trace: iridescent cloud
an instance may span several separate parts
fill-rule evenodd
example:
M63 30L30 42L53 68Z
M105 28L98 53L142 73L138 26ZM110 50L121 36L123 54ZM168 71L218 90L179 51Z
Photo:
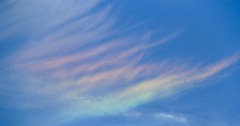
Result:
M62 0L51 2L55 4L53 5L46 0L42 0L39 4L35 12L27 12L35 15L40 14L46 11L49 13L44 16L40 16L30 22L26 19L30 17L19 17L20 21L14 26L9 27L5 35L6 37L10 35L16 27L23 27L26 23L30 23L30 28L38 28L36 32L30 33L28 42L12 56L7 60L12 63L8 70L20 74L24 74L27 78L21 88L26 95L22 96L23 99L31 99L37 96L41 98L41 103L28 103L24 101L18 106L28 108L33 107L43 107L56 105L60 108L56 117L66 120L88 116L99 116L109 114L115 114L125 112L145 103L174 94L185 88L199 84L203 81L213 77L239 60L239 53L222 60L214 64L207 64L203 65L186 62L182 59L180 63L174 63L177 59L173 59L150 62L142 62L143 57L152 49L177 38L182 33L177 30L154 40L152 36L158 34L150 30L145 32L125 35L123 30L114 30L116 17L110 15L111 5L107 5L96 12L92 10L98 6L99 0L88 2L81 0L78 2L71 1L67 2ZM72 11L59 17L51 8L57 6L64 6L58 11L60 13L69 6L67 4L71 4ZM35 25L40 22L48 24L51 29L50 31ZM83 4L81 9L76 6L72 9L72 4ZM167 115L157 115L168 118L174 118ZM18 5L20 9L26 4L23 2L24 5ZM43 36L34 39L36 35ZM24 1L32 3L27 0ZM71 23L65 24L67 22Z

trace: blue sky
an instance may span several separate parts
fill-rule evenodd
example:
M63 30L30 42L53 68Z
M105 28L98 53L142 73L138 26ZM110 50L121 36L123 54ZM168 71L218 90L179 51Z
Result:
M240 19L239 0L204 0L200 1L194 0L171 0L167 1L145 0L93 0L89 1L81 0L43 0L39 1L27 0L0 0L0 119L0 125L7 126L97 126L182 126L240 126L239 92L240 52Z

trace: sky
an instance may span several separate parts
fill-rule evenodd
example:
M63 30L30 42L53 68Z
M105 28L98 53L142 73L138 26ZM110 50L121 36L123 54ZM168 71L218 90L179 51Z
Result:
M240 2L236 0L170 0L166 1L162 0L89 0L0 0L0 126L7 126L143 126L240 126L240 100L237 99L240 95L240 14Z

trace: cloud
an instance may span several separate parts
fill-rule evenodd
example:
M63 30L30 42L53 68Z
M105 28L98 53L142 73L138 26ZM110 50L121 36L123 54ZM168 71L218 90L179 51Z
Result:
M187 117L186 115L174 113L162 112L142 112L141 110L139 111L129 111L122 114L122 116L120 113L120 117L122 117L126 119L127 120L134 120L140 124L138 125L149 125L149 122L151 122L151 125L163 125L172 126L176 125L185 126L189 126L192 120Z
M182 66L177 65L175 66L170 66L173 69L167 69L171 72L165 72L160 69L157 69L164 73L162 73L153 77L147 78L143 80L135 82L134 81L130 82L125 78L119 81L120 75L116 71L112 71L112 73L102 76L98 75L94 76L100 78L94 79L94 77L85 78L81 81L72 81L64 84L64 88L62 88L61 92L56 93L60 99L64 101L68 101L67 106L71 106L72 109L68 109L68 111L61 113L64 119L70 118L68 119L84 116L89 116L94 115L96 116L120 113L126 111L133 109L138 106L142 104L150 102L155 99L161 99L176 93L183 88L186 88L190 86L193 86L205 80L213 77L221 71L228 67L230 65L234 63L238 59L234 56L213 65L208 65L204 67L195 67L186 69L182 69ZM127 68L123 73L129 74L131 75L134 70ZM45 95L48 92L54 92L54 88L49 88L48 86L49 91L44 92ZM60 84L56 89L61 88ZM110 82L111 86L108 84ZM165 67L170 67L168 66L164 66ZM114 75L117 74L117 77Z
M177 122L188 123L188 121L185 117L172 114L164 113L159 113L151 115L154 117L152 118L163 120L168 120Z
M40 108L56 106L57 111L54 117L58 120L68 121L80 117L108 115L125 112L135 108L143 104L172 95L185 88L196 85L205 80L214 77L221 72L239 60L239 53L236 54L213 64L207 63L203 65L186 62L182 59L180 63L175 63L177 59L162 60L147 62L142 61L143 57L151 50L175 39L182 34L178 30L168 33L158 39L154 39L153 35L159 35L150 29L146 31L137 33L132 33L127 35L122 34L124 30L116 30L116 17L110 15L111 9L111 5L107 5L103 7L98 6L99 1L95 0L88 2L82 0L78 2L71 0L70 1L56 0L51 1L43 0L35 3L26 0L15 6L24 13L23 14L7 21L2 24L10 23L9 27L5 29L2 40L15 34L20 34L18 30L29 24L27 28L30 31L26 33L29 37L24 43L22 47L9 57L8 61L10 64L8 68L8 72L19 77L16 81L10 77L15 82L12 86L18 87L19 94L25 94L17 98L21 99L18 105L19 108ZM177 120L185 122L184 118L178 117L174 115L160 113L154 116L162 118ZM99 11L90 11L99 7ZM11 15L21 13L13 11ZM24 8L28 3L31 7ZM37 18L31 18L32 15ZM31 9L35 10L32 13ZM133 115L140 116L138 114Z
M13 3L9 3L4 6L10 7L10 9L5 9L7 10L0 14L1 21L0 28L2 29L0 32L1 36L0 38L1 42L5 40L14 36L20 36L27 35L28 39L35 40L40 36L45 35L50 31L60 26L61 25L66 24L66 22L71 20L88 12L100 2L98 0L94 0L87 2L83 0L81 0L78 2L74 1L76 0L71 0L68 2L63 4L63 0L51 0L53 1L44 0L33 2L29 0L25 0L21 1L17 1Z

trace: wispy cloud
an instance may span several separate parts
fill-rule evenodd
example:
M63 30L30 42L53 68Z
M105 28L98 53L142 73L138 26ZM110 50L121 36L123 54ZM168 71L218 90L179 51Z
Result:
M121 116L121 117L129 119L138 120L136 121L141 122L142 120L143 126L147 121L147 123L151 122L151 124L155 124L155 123L159 125L174 125L189 126L191 121L188 117L188 116L181 114L174 113L162 112L151 112L133 111L129 111L119 115Z
M151 101L172 95L184 88L195 85L218 74L239 60L239 52L235 55L212 64L207 63L204 65L189 63L186 66L184 60L179 63L174 63L176 59L162 60L147 63L141 60L152 49L177 38L182 33L177 30L159 38L154 40L152 35L158 34L150 30L139 33L134 33L127 35L122 34L122 31L114 30L114 26L116 26L115 17L109 16L111 11L111 6L98 7L99 1L95 0L88 2L82 0L78 2L74 1L49 1L45 0L36 3L26 0L15 6L27 14L11 20L15 25L6 28L3 39L17 33L16 29L19 29L30 23L29 29L34 31L28 33L29 37L23 47L10 57L8 62L11 62L9 69L13 74L24 74L26 77L23 82L15 82L21 85L20 90L27 94L20 98L30 101L35 98L39 98L40 103L21 102L22 106L29 107L49 106L54 105L58 106L59 110L56 116L65 120L73 119L79 117L95 115L95 116L125 112L138 106ZM184 118L178 117L168 114L158 114L154 117L179 120L185 122ZM36 12L30 12L22 7L26 6L26 1L34 4L30 7L36 7ZM37 15L37 19L27 20L29 15ZM99 7L99 11L89 11ZM65 12L70 6L72 11ZM50 14L41 15L44 11ZM20 12L14 12L15 15Z
M151 115L156 119L164 120L168 120L177 122L188 123L188 121L185 117L178 115L171 114L167 113L159 113Z

